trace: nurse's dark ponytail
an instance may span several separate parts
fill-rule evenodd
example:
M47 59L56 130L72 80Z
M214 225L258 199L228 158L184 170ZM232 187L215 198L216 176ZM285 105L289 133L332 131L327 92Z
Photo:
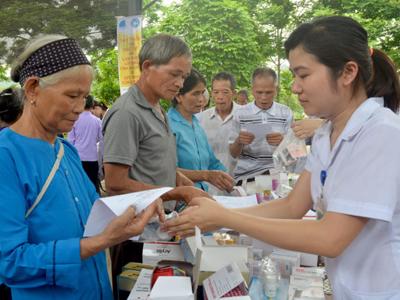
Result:
M380 97L384 97L384 105L389 108L395 112L399 111L400 93L400 87L399 76L396 72L396 68L394 63L383 51L376 49L371 49L372 65L373 70L371 79L367 85L367 93L369 97L379 96Z
M399 76L396 72L395 66L388 56L381 51L376 49L371 49L368 44L368 35L366 30L356 21L348 17L340 16L331 16L318 18L309 23L302 24L293 31L285 43L285 49L287 57L290 51L300 46L307 52L313 55L324 65L328 67L333 79L336 80L342 73L346 64L350 61L356 62L359 70L357 76L354 81L354 90L361 87L366 90L368 97L379 96L384 97L384 105L396 113L399 108L400 99Z

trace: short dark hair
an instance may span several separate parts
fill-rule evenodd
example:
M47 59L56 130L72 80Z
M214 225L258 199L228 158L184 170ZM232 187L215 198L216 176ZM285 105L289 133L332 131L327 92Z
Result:
M95 100L94 101L93 107L97 107L96 106L101 108L103 110L107 110L108 108L108 107L104 102L100 102Z
M168 64L170 60L175 57L186 56L190 58L192 57L191 51L187 44L180 38L172 35L164 34L158 34L147 39L141 48L139 54L139 66L142 71L142 65L145 60L149 60L156 65L161 65Z
M0 94L0 120L8 124L11 124L17 121L22 112L23 108L23 98L22 93L20 89L8 88L3 90Z
M95 101L93 96L92 95L88 95L86 98L85 107L84 109L86 110L90 109L94 107L94 103Z
M189 92L195 88L199 83L203 83L206 87L206 81L204 77L194 68L193 67L189 75L185 80L183 84L183 87L179 90L178 95L183 95ZM172 102L172 105L175 107L177 105L177 101L175 97Z
M346 63L353 61L357 63L359 71L355 80L354 87L361 85L365 87L368 97L379 96L384 98L384 105L397 113L400 100L400 88L399 79L393 62L382 51L375 49L370 49L368 45L368 35L366 30L356 21L348 17L340 16L331 16L318 18L309 23L302 24L294 30L284 44L287 58L289 56L289 52L299 46L302 46L305 51L315 56L319 62L328 67L333 78L337 79L343 71Z
M239 90L237 94L240 95L238 94L242 94L245 95L248 99L248 91L246 89L243 89Z
M236 82L235 78L231 73L225 72L218 72L212 79L212 86L214 82L214 81L218 81L222 80L229 81L231 86L231 89L232 91L236 89Z
M255 69L252 74L252 83L254 83L255 78L259 77L264 78L272 78L275 84L277 84L277 76L276 72L272 69L268 67L261 67Z

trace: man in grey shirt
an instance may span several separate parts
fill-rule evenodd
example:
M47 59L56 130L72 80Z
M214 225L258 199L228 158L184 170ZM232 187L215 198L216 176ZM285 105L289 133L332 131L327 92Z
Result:
M139 55L139 60L141 75L138 81L124 94L118 99L107 113L103 121L104 145L104 159L105 179L107 190L110 194L121 194L155 188L162 186L176 186L193 184L185 176L176 170L176 151L175 138L170 128L165 114L160 105L160 99L172 100L182 86L192 67L191 51L185 43L179 38L161 33L149 39L144 43ZM190 200L190 194L196 193L195 188L176 189L163 198L169 201L169 198Z
M118 99L104 117L103 122L104 146L104 167L107 192L112 195L140 191L165 186L177 187L162 196L163 200L184 200L188 202L195 196L208 196L208 194L192 186L184 186L194 184L176 169L176 149L175 138L169 126L166 116L159 103L160 99L172 100L182 86L191 69L191 52L187 45L179 38L164 34L152 37L143 44L139 54L139 60L141 75L138 81L124 94ZM113 280L119 274L123 265L130 261L140 261L142 249L139 244L126 242L111 250L113 265ZM173 208L168 203L167 208Z

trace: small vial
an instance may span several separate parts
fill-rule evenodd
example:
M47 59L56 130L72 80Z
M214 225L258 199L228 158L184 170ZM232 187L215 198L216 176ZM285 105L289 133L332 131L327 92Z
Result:
M156 231L157 237L158 235L158 240L163 241L167 241L171 240L171 237L167 232L163 232L160 230L160 226L159 226ZM173 219L179 216L179 215L176 211L172 211L171 213L165 215L165 221Z
M279 285L280 275L274 263L271 259L270 257L265 257L262 261L261 273L261 277L263 281L264 292L266 296L272 298L276 296Z

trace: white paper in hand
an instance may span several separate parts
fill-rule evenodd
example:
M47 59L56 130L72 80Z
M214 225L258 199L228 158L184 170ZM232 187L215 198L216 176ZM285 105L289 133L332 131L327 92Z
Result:
M109 223L115 218L123 214L128 207L134 206L137 214L141 212L162 195L173 188L168 187L161 188L126 194L108 197L100 198L96 200L92 208L85 227L84 236L88 237L100 234Z

